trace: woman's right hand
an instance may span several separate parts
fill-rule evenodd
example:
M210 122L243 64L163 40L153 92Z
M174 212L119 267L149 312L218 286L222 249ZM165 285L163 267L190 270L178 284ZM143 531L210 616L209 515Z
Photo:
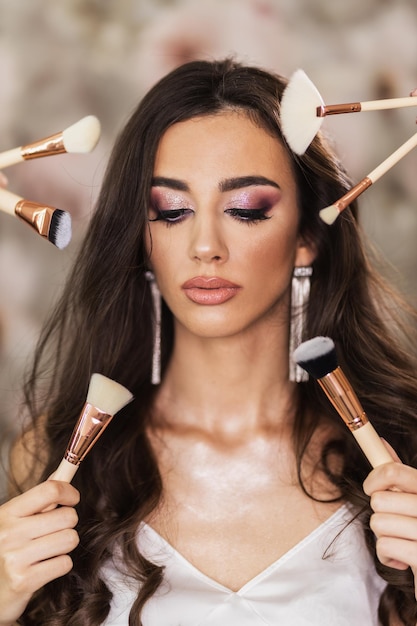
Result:
M72 567L72 560L69 554L79 544L79 537L75 529L78 519L74 506L79 502L79 492L70 484L58 481L48 480L9 501L0 507L0 626L11 626L22 614L33 593L52 580L68 573Z

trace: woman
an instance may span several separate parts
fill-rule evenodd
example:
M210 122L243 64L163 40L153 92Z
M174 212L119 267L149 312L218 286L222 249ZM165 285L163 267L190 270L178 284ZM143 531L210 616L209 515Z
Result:
M61 301L41 339L26 390L33 423L15 449L11 464L22 493L0 507L0 624L73 625L238 624L378 624L411 626L417 620L413 576L417 568L417 438L415 364L404 346L402 321L393 319L393 297L366 261L354 205L329 228L317 215L350 187L347 176L321 137L317 136L303 157L293 156L280 133L279 102L286 81L265 72L227 61L187 63L160 81L146 96L125 127L115 147L92 222ZM356 390L377 430L392 445L393 462L373 470L315 383L290 380L291 288L302 282L312 266L311 292L303 338L324 334L334 338ZM129 388L136 397L109 426L76 475L73 486L48 479L60 461L86 395L91 372L99 371ZM152 334L158 287L162 296L161 383L158 370L158 345Z

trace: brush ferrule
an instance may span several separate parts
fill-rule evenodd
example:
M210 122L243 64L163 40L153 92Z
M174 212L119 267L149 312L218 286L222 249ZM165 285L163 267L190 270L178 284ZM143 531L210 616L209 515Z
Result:
M48 238L50 228L52 219L55 209L51 207L42 205L23 199L15 205L15 214L37 231L43 237Z
M102 411L89 403L85 403L82 411L73 432L64 457L67 461L75 465L79 465L111 420L112 416Z
M318 381L332 404L351 431L355 431L365 425L369 421L358 399L349 382L339 366L334 371L319 379Z
M321 105L316 108L316 117L324 117L328 115L342 114L347 113L359 112L363 109L360 102L353 102L355 103L350 103L331 105Z
M38 141L26 145L21 147L21 155L23 159L27 160L42 157L66 153L63 138L63 133L60 132Z
M337 201L334 204L340 212L346 208L360 195L369 187L372 185L372 181L369 177L365 177L343 196Z

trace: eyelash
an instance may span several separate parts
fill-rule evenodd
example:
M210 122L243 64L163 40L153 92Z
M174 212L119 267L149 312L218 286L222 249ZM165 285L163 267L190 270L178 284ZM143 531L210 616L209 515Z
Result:
M163 221L167 226L171 226L182 221L187 214L191 212L191 209L182 208L184 209L161 210L157 209L157 215L154 219L149 219L150 222Z
M271 216L267 216L266 213L269 207L264 207L259 209L249 209L231 208L226 210L225 213L240 222L244 222L248 225L252 225L262 221L270 219ZM148 220L151 222L162 221L168 226L170 226L182 222L186 215L193 211L190 209L182 208L184 209L162 210L158 210L157 217Z
M269 207L264 207L259 209L246 209L232 208L225 211L228 215L232 216L235 219L240 222L245 222L249 225L252 225L262 221L270 219L271 216L267 216L266 213Z

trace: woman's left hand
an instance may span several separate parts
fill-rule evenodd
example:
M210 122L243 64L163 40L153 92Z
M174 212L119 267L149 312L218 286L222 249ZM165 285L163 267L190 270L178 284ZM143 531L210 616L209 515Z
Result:
M415 594L417 600L417 469L401 463L394 451L390 450L395 460L373 469L364 482L363 486L366 494L370 496L370 503L373 513L370 520L370 526L376 537L376 550L378 558L383 564L396 569L404 570L410 567L413 571L415 583Z

